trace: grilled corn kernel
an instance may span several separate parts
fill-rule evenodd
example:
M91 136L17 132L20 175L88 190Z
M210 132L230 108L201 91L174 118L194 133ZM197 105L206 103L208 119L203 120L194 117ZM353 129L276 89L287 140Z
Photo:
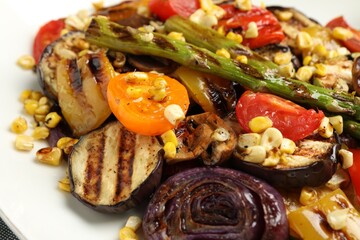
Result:
M147 42L151 42L153 39L154 38L154 34L151 32L146 32L142 33L139 33L139 35L142 41Z
M240 43L242 43L243 39L242 35L235 33L230 31L230 33L229 31L226 35L227 38L237 42Z
M343 41L348 40L348 39L353 37L353 32L348 29L341 27L335 27L332 31L332 36L336 39L341 40Z
M319 75L320 76L325 76L327 73L326 66L323 64L316 64L315 66L316 70L315 68L315 74Z
M65 154L69 154L71 151L73 147L79 140L74 138L68 137L61 137L57 142L56 146L62 150Z
M280 21L286 21L290 20L293 16L293 13L290 11L275 11L275 14Z
M330 123L338 134L342 134L343 130L343 120L342 116L338 115L337 116L329 117L328 116L329 120Z
M37 91L32 91L30 95L30 99L33 99L39 101L43 96L43 94L41 92Z
M315 189L314 189L310 187L303 187L300 194L299 201L301 204L305 206L313 203L317 201L318 199L318 195Z
M248 24L248 28L245 32L245 38L254 38L258 37L259 33L258 32L258 28L255 22L251 22Z
M166 98L167 94L167 93L165 88L158 88L152 87L154 88L149 88L148 92L150 95L152 100L159 102L163 101Z
M230 58L231 56L230 54L226 49L222 48L220 50L219 48L216 52L217 55L222 56L226 58Z
M176 136L174 130L169 130L167 131L161 135L161 138L163 142L163 143L167 144L165 143L171 142L176 146L178 146L178 141Z
M284 153L291 154L293 154L294 153L296 149L296 145L295 142L290 139L286 138L283 138L283 140L280 146L280 151Z
M296 43L299 48L299 49L303 50L312 48L313 44L313 41L309 33L301 31L301 32L298 33L296 37Z
M35 66L36 65L35 60L32 56L28 55L24 55L20 57L17 61L17 65L23 69L28 70L29 70L33 69Z
M39 105L35 110L34 115L44 115L44 116L50 112L50 106L48 105Z
M308 55L309 56L304 57L303 61L303 65L307 66L308 64L309 66L312 60L312 56Z
M330 225L332 229L336 230L340 230L343 228L347 226L347 219L349 215L349 208L345 208L343 209L337 209L328 213L327 212L326 219L328 224Z
M242 154L244 162L245 161L255 163L261 163L265 160L266 156L266 150L263 146L257 145L256 146L252 146L247 148Z
M165 117L171 124L175 126L177 123L185 118L185 115L183 111L179 105L175 104L169 104L164 110L164 115Z
M273 167L277 165L280 161L280 155L276 152L274 152L270 151L268 155L262 163L263 166L269 167Z
M144 91L140 88L134 87L129 86L131 87L127 87L126 92L127 96L133 99L137 99L141 97L143 92Z
M329 118L325 117L321 120L321 121L320 125L318 129L319 135L325 138L329 138L333 136L333 127L330 123Z
M138 237L133 229L128 227L122 227L124 228L120 229L119 234L119 240L137 240L138 238Z
M38 140L39 139L45 139L49 136L50 132L48 128L44 126L37 126L39 127L35 127L33 131L32 136L33 138Z
M45 120L46 115L40 114L34 114L34 119L36 122L37 123L43 123Z
M165 153L165 155L164 153L165 158L174 158L176 155L176 147L174 143L172 142L169 142L165 143L165 144L163 148Z
M252 1L250 0L235 0L235 6L239 9L246 11L248 11L252 9Z
M36 153L36 158L39 162L47 164L56 166L60 164L61 163L62 155L62 150L56 147L46 147L39 149Z
M292 58L292 53L291 55L290 51L286 51L286 52L279 51L278 53L277 51L274 57L274 62L279 65L284 65L290 63Z
M347 82L346 81L346 80L339 78L338 78L336 83L334 87L332 88L335 90L346 92L349 92L349 86Z
M265 148L267 151L272 149L280 147L281 143L282 143L283 139L282 133L277 129L272 127L268 128L263 132L263 133L261 137L260 145L265 147Z
M15 140L15 147L17 150L30 151L33 149L34 145L33 138L31 136L23 135L18 135Z
M24 132L28 129L28 125L26 119L22 117L18 117L12 122L11 127L11 131L17 134L23 133Z
M61 179L58 182L58 187L62 190L68 192L70 192L71 188L70 190L70 181L68 177L65 177Z
M228 140L229 140L230 136L230 135L229 131L224 128L217 128L217 130L216 128L212 134L211 133L211 138L216 141L220 142L224 142Z
M29 99L31 94L32 90L26 89L28 90L24 90L20 95L20 101L24 103L26 99Z
M210 0L200 0L199 3L200 1L200 6L202 10L207 11L211 10L212 6L214 5L212 1Z
M295 69L292 63L291 63L284 65L280 65L279 68L279 73L282 75L280 76L287 77L294 77L295 73Z
M136 231L140 228L142 221L142 219L140 217L136 216L130 216L127 220L126 225L125 223L125 227L128 227L135 231Z
M24 102L24 108L27 113L31 115L34 115L36 110L37 109L39 105L37 100L33 99L26 99Z
M167 83L165 79L161 77L156 77L158 78L155 78L152 84L155 88L159 89L163 89L167 87Z
M315 72L315 68L311 66L301 66L296 72L295 77L299 80L305 82L309 82L312 77L314 72Z
M260 144L261 136L260 134L256 133L245 133L247 134L242 134L238 136L238 140L237 145L240 149L245 149L249 147L255 146Z
M169 37L173 39L178 40L185 42L186 41L184 35L183 37L183 33L179 32L170 32L168 35Z
M319 44L315 46L313 52L317 54L318 56L322 57L326 57L328 54L328 52L325 46L321 44Z
M352 152L345 149L340 149L339 152L339 154L342 164L341 164L343 169L347 169L353 165L353 154Z
M217 32L223 36L225 35L225 31L223 26L221 26L217 28Z
M61 116L56 112L51 112L47 114L45 118L45 125L49 128L54 128L58 125L61 120Z
M243 55L238 55L236 58L236 60L242 63L247 64L248 63L248 59L247 56Z
M251 119L248 124L251 131L257 133L261 133L265 131L267 129L273 126L273 122L272 121L269 117L265 116L259 116Z
M131 72L133 73L128 73L125 78L124 80L130 83L140 83L144 81L147 81L148 79L148 75L146 73L142 72Z

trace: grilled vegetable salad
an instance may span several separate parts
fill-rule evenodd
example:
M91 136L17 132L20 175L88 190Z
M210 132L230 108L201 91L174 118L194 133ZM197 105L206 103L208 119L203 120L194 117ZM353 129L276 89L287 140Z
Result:
M359 79L360 66L358 40L360 33L342 18L336 18L324 26L294 8L279 6L255 6L250 1L172 0L125 1L114 6L98 8L90 15L54 20L45 24L35 36L33 54L36 72L43 92L36 102L30 93L23 95L26 111L34 117L44 134L39 137L48 139L50 147L38 151L37 158L43 162L57 164L63 158L68 164L68 177L63 180L61 187L70 191L72 195L91 209L117 214L146 203L142 227L145 239L274 239L360 239L359 188L360 90ZM129 236L126 228L119 232L121 240Z

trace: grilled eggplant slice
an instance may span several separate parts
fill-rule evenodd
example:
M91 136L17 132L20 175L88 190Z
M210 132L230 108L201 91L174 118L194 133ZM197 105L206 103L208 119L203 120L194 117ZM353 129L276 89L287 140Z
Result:
M156 137L146 136L139 135L129 131L117 121L109 123L102 128L94 131L80 138L79 142L74 146L69 156L69 172L71 191L74 196L87 206L98 211L114 213L122 212L138 205L146 200L159 184L161 179L163 162L163 153L162 146L159 142Z

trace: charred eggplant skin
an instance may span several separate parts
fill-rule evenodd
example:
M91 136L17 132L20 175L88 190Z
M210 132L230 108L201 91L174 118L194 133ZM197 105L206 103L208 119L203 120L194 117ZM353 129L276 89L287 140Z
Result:
M143 231L146 239L216 239L288 239L289 235L285 206L281 195L271 186L259 179L239 171L232 169L220 167L198 167L181 172L167 179L156 191L147 207L143 220Z

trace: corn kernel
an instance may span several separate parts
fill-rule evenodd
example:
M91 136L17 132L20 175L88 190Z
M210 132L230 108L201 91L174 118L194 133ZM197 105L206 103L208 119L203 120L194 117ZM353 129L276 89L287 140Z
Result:
M225 35L225 31L223 26L221 26L217 28L217 32L223 36Z
M18 135L15 140L15 147L17 150L30 151L33 149L34 145L33 138L31 136L23 135Z
M266 156L266 150L263 146L257 145L256 146L252 146L245 149L244 153L242 153L243 159L245 161L253 163L261 163L265 160Z
M273 167L277 165L280 161L280 155L276 152L274 152L270 151L268 155L262 163L263 166L269 167Z
M140 228L142 221L142 219L140 217L136 216L130 216L127 220L126 225L125 223L125 227L128 227L135 231L136 231Z
M175 126L177 123L185 118L185 115L182 109L179 105L175 104L169 104L164 110L164 115L167 120L173 125Z
M69 154L71 151L73 147L79 140L74 138L68 137L61 137L57 142L56 146L62 150L65 154Z
M183 33L177 32L170 32L168 35L170 38L181 41L185 42L186 41L184 35L183 37Z
M339 152L339 154L342 164L341 164L343 169L347 169L353 165L353 154L352 152L345 149L340 149Z
M259 33L258 32L258 28L255 22L251 22L248 24L248 28L245 33L245 38L254 38L258 37Z
M255 146L260 144L261 136L260 134L256 133L246 133L238 136L237 148L238 147L243 150L249 147Z
M26 89L28 90L24 90L21 94L20 97L20 101L24 103L26 99L29 99L31 94L32 90Z
M243 55L238 55L236 58L236 60L240 62L241 63L247 64L248 63L248 59L247 56Z
M30 99L33 99L39 101L43 96L43 94L41 92L37 91L32 91L30 97Z
M280 65L279 68L279 72L281 76L286 77L291 77L291 78L295 76L295 69L292 63L288 63L290 64Z
M349 208L346 208L342 209L337 209L328 213L326 216L326 219L331 228L335 230L340 230L345 227L346 227L347 223L347 219L349 214Z
M34 120L38 123L43 123L45 120L46 115L40 114L34 114Z
M269 117L265 116L259 116L251 119L248 124L251 131L255 133L261 133L265 131L267 129L271 127L272 127L273 123L271 119Z
M50 102L48 98L45 96L43 96L39 99L38 104L39 102L39 106L41 106L45 105L50 106Z
M137 99L141 97L143 92L144 91L140 88L129 86L128 88L127 86L126 92L127 96L133 99Z
M220 128L222 127L215 129L213 133L211 134L211 138L216 141L220 142L224 142L228 140L229 140L230 136L230 135L229 131L224 128Z
M310 65L310 64L312 60L312 56L308 55L309 56L304 57L303 61L303 65L306 65L304 66L309 65Z
M332 31L332 36L336 39L344 41L349 39L353 37L353 32L348 29L341 27L335 27Z
M58 125L61 120L61 116L56 112L50 112L50 113L46 115L45 120L45 125L49 128L54 128Z
M280 151L283 153L292 154L294 153L296 149L296 145L295 142L290 139L286 138L283 138L283 140L280 146Z
M342 134L343 130L343 119L341 115L336 115L338 116L329 117L328 116L329 120L330 123L338 134Z
M243 39L242 35L235 33L230 31L230 33L229 31L226 35L227 38L237 42L240 43L242 43Z
M292 55L290 51L284 52L280 51L276 53L274 57L274 62L279 65L284 65L290 63L292 58Z
M26 70L30 70L34 68L36 64L35 61L35 60L32 56L28 55L24 55L20 57L17 61L17 65L22 68Z
M67 177L65 177L61 179L58 182L58 187L62 190L68 192L72 191L71 190L70 185L70 179Z
M148 75L146 73L142 72L130 72L132 73L128 73L124 79L126 81L130 83L140 83L148 80Z
M293 13L290 11L275 11L275 14L280 21L286 21L290 20L293 16Z
M36 158L39 162L55 166L60 165L62 157L62 150L56 147L47 147L39 149L36 153Z
M349 88L350 90L348 83L347 84L346 80L339 78L338 78L334 86L333 85L333 89L338 91L349 92Z
M318 130L319 135L325 138L329 138L333 136L333 127L330 123L329 118L325 117L321 120Z
M235 0L235 6L239 9L246 11L248 11L252 9L252 1L250 0Z
M272 150L270 149L278 148L280 147L283 140L283 138L282 133L277 129L272 127L268 127L263 133L261 137L261 141L260 142L261 146L264 146L267 151Z
M309 33L301 31L301 32L298 33L296 37L296 43L300 50L310 49L313 45L313 41Z
M32 134L32 137L35 139L45 139L49 136L50 132L48 128L44 126L39 126L35 128Z
M128 227L122 227L124 228L120 229L119 234L119 240L127 240L131 239L136 240L138 239L138 237L133 229L132 229Z
M320 76L325 76L327 73L326 66L323 64L316 64L315 67L316 67L315 71L315 75L316 74Z
M199 3L200 1L200 5L201 9L205 11L205 12L210 10L212 8L213 4L214 3L210 0L200 0Z
M163 143L167 144L165 143L171 142L176 146L178 146L178 141L176 136L174 130L169 130L167 131L161 135L161 138L163 142Z
M176 147L174 143L172 142L169 142L165 143L165 144L163 148L165 153L165 155L164 153L165 158L170 158L170 159L175 157L176 155Z
M230 58L231 56L230 54L226 49L222 48L220 50L219 48L216 52L217 55L227 58Z
M312 77L314 72L315 72L315 68L310 66L303 66L299 68L296 73L295 76L298 80L306 82L309 82Z
M18 117L12 122L11 127L11 131L17 134L23 133L24 132L28 129L28 125L26 119L22 117Z
M167 95L166 88L161 88L159 89L155 87L151 87L153 88L149 88L148 92L150 95L152 100L159 102L163 101L166 97Z
M24 108L27 113L31 115L34 115L37 108L38 108L38 104L39 105L37 100L33 99L26 99L24 102Z
M315 189L314 189L310 187L303 187L301 190L299 201L301 204L305 206L313 203L317 201L318 199L318 195Z
M35 110L34 115L45 115L49 113L50 111L50 106L48 105L38 105L38 106Z

